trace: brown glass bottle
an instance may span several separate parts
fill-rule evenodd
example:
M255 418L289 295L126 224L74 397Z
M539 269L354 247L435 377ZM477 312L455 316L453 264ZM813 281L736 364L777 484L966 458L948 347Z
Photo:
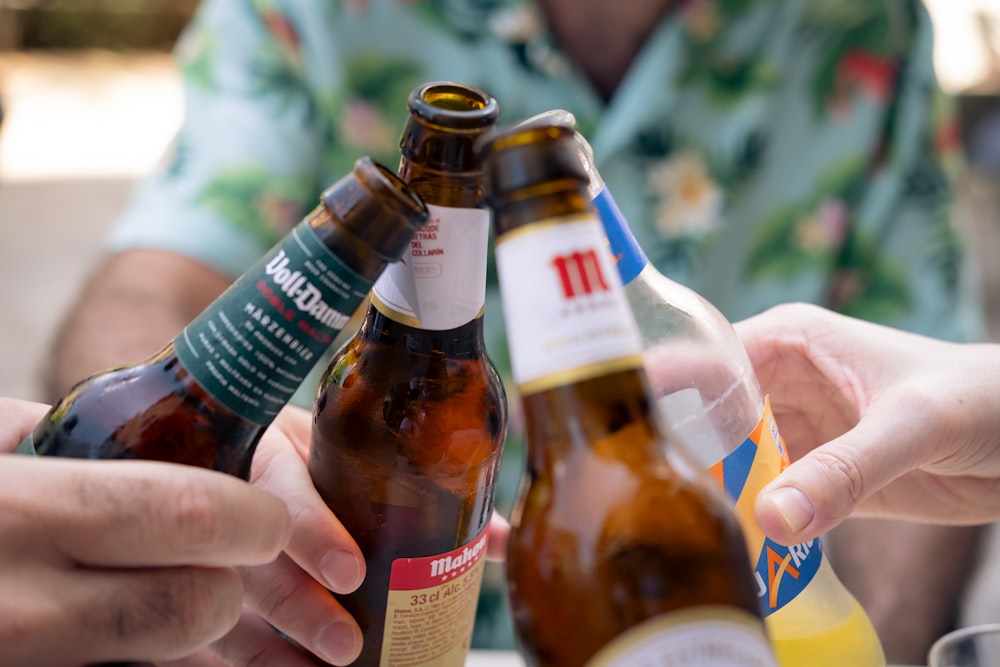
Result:
M359 332L336 354L323 378L316 405L309 469L318 491L358 543L367 561L367 578L354 594L337 596L362 627L364 647L355 665L462 666L468 649L482 572L486 535L506 427L506 400L502 385L484 347L483 328L489 212L485 204L481 168L474 151L475 140L494 125L499 113L497 102L484 91L459 83L429 83L414 90L408 99L409 117L401 137L400 177L428 204L430 219L400 263L391 266L373 287L370 306Z
M416 229L427 222L427 208L392 172L368 158L358 159L354 171L323 192L320 205L165 347L145 360L94 375L76 386L57 402L19 449L31 454L98 459L142 459L181 463L220 471L246 479L259 437L322 355L387 264L397 259Z
M527 431L527 468L513 515L507 563L508 589L520 647L529 666L640 665L644 664L754 666L775 665L760 613L743 535L727 502L701 468L688 459L658 421L642 366L641 339L609 252L603 228L589 202L587 174L578 156L573 129L555 120L493 134L483 145L494 216L497 266L514 376L522 399Z

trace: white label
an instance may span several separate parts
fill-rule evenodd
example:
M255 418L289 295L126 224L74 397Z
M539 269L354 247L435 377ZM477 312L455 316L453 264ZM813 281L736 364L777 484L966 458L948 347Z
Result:
M616 638L587 663L587 667L776 667L777 662L760 620L745 612L733 608L709 607L686 612L678 612L657 617L632 628Z
M427 330L449 330L467 323L482 313L485 299L487 252L490 218L488 209L467 209L428 205L430 215L428 224L415 233L407 250L399 261L389 265L373 287L376 307L393 319Z
M519 229L499 239L496 249L497 266L504 316L507 327L514 380L523 391L535 391L566 382L565 374L570 371L593 375L608 373L610 362L621 362L622 367L641 367L641 339L599 221L592 213L557 220L545 221Z

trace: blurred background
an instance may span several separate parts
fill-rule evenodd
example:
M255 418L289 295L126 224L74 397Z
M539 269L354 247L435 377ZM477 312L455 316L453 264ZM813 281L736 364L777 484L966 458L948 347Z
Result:
M181 90L168 53L197 4L197 0L0 0L0 102L4 115L0 130L0 395L36 399L42 395L37 381L56 322L100 252L103 235L124 205L135 179L149 170L164 151L181 119ZM974 250L982 280L984 301L991 316L990 337L1000 341L1000 174L1000 0L925 0L937 30L935 62L943 89L959 99L962 137L971 167L960 185L958 219Z

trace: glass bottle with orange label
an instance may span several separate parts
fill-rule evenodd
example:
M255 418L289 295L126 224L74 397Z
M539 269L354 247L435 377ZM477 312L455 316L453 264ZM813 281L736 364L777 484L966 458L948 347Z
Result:
M144 459L194 465L248 479L253 454L261 435L328 348L385 267L400 256L415 230L427 221L428 210L392 171L368 158L360 158L353 171L324 191L320 205L161 350L143 361L101 372L81 382L59 399L18 450L38 455L101 459Z
M475 139L494 126L499 114L498 102L486 92L460 83L428 83L414 90L408 100L409 118L402 135L399 175L428 205L430 223L415 236L401 263L391 266L374 285L365 318L358 333L339 350L325 372L317 399L309 470L317 490L360 545L367 562L367 578L355 593L337 596L362 627L364 646L356 666L396 665L462 667L469 647L484 564L486 539L507 419L506 398L498 375L484 348L483 329L489 225L481 167L474 150Z
M512 518L507 563L509 592L520 648L530 666L570 667L657 664L740 667L776 665L758 604L745 542L738 521L721 491L660 424L642 364L641 339L607 247L605 233L586 196L588 177L578 153L573 129L561 124L538 121L495 134L483 144L494 216L497 267L514 377L525 413L528 463Z
M747 537L760 603L782 667L883 667L886 661L879 639L862 607L837 577L823 553L819 538L797 545L783 546L767 538L757 526L752 509L758 491L789 463L784 445L746 352L734 328L718 309L692 290L664 276L646 258L594 164L593 150L579 132L577 138L590 178L590 196L604 226L628 300L639 326L647 369L660 410L674 432L732 498ZM572 116L562 111L561 122L573 126Z

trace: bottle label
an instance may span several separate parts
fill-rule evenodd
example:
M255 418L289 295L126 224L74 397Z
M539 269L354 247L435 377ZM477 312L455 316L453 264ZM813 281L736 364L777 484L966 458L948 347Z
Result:
M485 528L479 535L467 544L449 553L429 557L396 559L391 568L381 663L381 667L463 667L470 644L479 592L484 569L488 534Z
M708 469L711 474L734 502L736 513L740 520L754 564L754 572L762 613L767 616L781 608L796 597L812 581L823 559L820 538L792 546L781 545L766 537L754 519L754 503L759 491L789 464L789 458L771 411L769 400L765 399L764 413L758 425L745 441L728 455Z
M372 283L355 273L324 245L307 221L303 221L175 338L174 345L177 356L196 381L217 400L242 418L261 425L267 425L287 402L367 294Z
M415 232L400 262L390 265L375 283L372 293L374 306L387 317L416 328L441 331L457 328L482 315L484 310L490 214L488 209L469 209L428 205L429 223Z
M623 283L627 285L638 276L647 264L648 260L628 226L625 218L606 185L593 199L592 203L602 222L618 271Z
M553 220L541 221L506 234L496 242L496 257L502 304L508 333L513 377L523 395L620 370L642 367L640 335L607 246L606 236L596 216L589 213Z
M617 637L587 663L587 667L635 667L639 666L676 667L776 667L777 663L771 647L759 618L736 608L707 606L658 616L630 629Z

